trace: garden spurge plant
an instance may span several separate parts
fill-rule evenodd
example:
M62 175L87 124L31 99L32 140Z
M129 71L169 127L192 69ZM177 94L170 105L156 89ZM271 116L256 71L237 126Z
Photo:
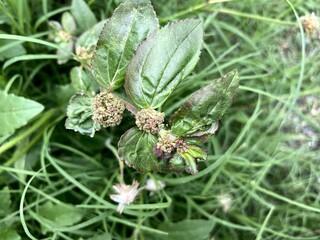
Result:
M94 133L102 128L116 126L120 124L123 112L127 108L135 117L136 126L124 133L118 144L118 152L120 159L130 166L142 173L151 172L181 172L186 171L192 174L198 174L198 161L204 161L207 157L207 152L198 146L216 131L218 122L228 109L238 89L238 75L236 70L225 75L193 93L189 99L172 115L168 124L164 123L166 118L163 112L158 111L176 88L193 70L199 59L203 41L203 25L201 20L187 19L170 23L161 28L152 6L148 0L127 0L116 9L111 17L105 24L99 37L91 62L93 76L100 88L100 93L93 96L84 91L75 95L71 100L68 107L66 127L94 137Z

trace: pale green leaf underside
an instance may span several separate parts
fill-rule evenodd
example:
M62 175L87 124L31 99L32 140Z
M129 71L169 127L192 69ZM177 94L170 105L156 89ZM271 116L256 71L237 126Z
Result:
M102 31L98 41L96 50L92 60L92 66L95 77L100 86L110 90L114 90L122 86L125 76L125 72L128 64L135 52L138 46L149 34L158 28L158 21L149 0L128 0L117 8L110 19L106 23Z
M16 96L12 94L8 94L0 90L0 117L1 121L0 128L0 136L11 134L15 131L15 129L19 128L27 124L27 122L44 110L44 106L39 103L32 100L21 97Z
M72 68L70 73L71 83L74 89L79 93L84 93L90 96L94 96L97 91L98 91L98 87L91 72L84 68L80 67L75 67L73 68Z
M66 129L74 130L76 132L93 137L96 131L100 130L100 125L95 123L92 119L93 112L92 111L92 98L82 93L81 93L74 95L71 99L67 108L67 117L68 117L65 124Z
M157 108L161 106L181 81L188 76L195 66L198 61L201 50L203 38L203 26L200 20L187 19L169 24L157 32L149 36L139 47L135 55L129 64L126 77L125 88L127 94L136 107L141 108L149 108L147 107Z

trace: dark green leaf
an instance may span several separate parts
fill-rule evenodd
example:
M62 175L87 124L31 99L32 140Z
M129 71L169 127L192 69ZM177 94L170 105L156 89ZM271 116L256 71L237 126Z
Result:
M118 144L118 152L121 159L124 160L127 165L134 168L142 173L153 171L158 171L163 172L168 171L168 161L156 158L153 151L155 143L157 142L157 138L154 135L140 131L136 126L127 131L121 138Z
M215 126L213 124L219 120L223 116L230 106L239 86L239 80L237 71L233 71L216 80L210 84L198 90L176 111L171 119L172 132L178 136L184 136L194 134L198 132L203 132L207 135L206 131Z
M157 108L161 106L181 81L188 76L195 66L198 61L202 44L203 36L203 28L201 20L188 20L180 21L169 24L157 32L149 36L139 47L135 55L129 64L127 72L125 86L127 94L136 107L143 108Z
M66 123L65 125L66 129L70 129L85 135L89 135L93 137L96 131L100 130L100 125L96 124L92 119L93 112L92 111L92 98L84 94L75 94L71 99L67 108L67 117Z
M169 234L170 235L161 237L160 239L165 240L192 240L190 239L205 240L210 239L210 234L213 228L214 224L214 222L209 220L196 219L193 219L189 220L184 220L179 222L173 223L164 223L158 228L169 233Z
M9 188L7 186L0 191L0 217L6 216L10 211L11 201Z
M39 216L48 224L52 226L53 228L70 226L80 221L85 213L80 209L75 207L74 206L63 203L62 202L58 204L50 202L46 202L46 203L39 207Z
M91 72L81 67L73 67L70 73L71 81L73 88L78 92L80 92L88 94L90 96L94 96L97 91L98 91L98 87Z
M173 156L174 157L170 159L169 163L169 167L172 171L177 172L184 172L186 169L186 165L184 159L177 154L176 154Z
M13 133L15 129L19 128L27 124L27 122L44 110L44 106L32 100L21 97L16 96L12 94L7 94L6 92L0 91L0 117L1 121L0 128L0 137L6 135Z
M149 0L128 0L119 6L114 12L112 16L105 25L99 38L96 50L92 60L92 67L97 81L103 88L114 90L122 86L125 76L126 69L129 62L136 51L138 46L147 36L150 33L158 28L158 21Z
M71 12L75 19L77 24L78 30L81 32L83 32L95 25L97 21L95 16L94 14L84 0L72 0L71 11Z

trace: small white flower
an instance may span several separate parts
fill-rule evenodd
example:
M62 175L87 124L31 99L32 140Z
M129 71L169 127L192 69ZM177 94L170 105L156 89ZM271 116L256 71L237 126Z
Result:
M113 188L117 194L110 195L110 198L114 201L118 203L118 207L117 210L120 214L123 212L125 205L131 204L134 200L138 193L139 193L140 189L138 189L139 185L139 182L135 180L134 180L132 184L133 185L127 185L123 183L118 183L120 184L113 185Z
M219 196L218 197L218 201L219 203L222 207L224 212L228 212L228 211L231 207L232 201L232 197L228 194L223 194Z
M159 180L149 179L148 179L145 186L145 189L151 192L155 192L164 188L165 187L165 183Z

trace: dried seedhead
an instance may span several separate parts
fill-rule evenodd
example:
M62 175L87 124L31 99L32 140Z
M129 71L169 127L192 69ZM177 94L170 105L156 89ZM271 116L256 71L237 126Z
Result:
M302 24L305 30L308 34L312 34L314 32L319 29L320 25L319 19L318 18L314 12L309 16L304 16L301 21L302 21Z

